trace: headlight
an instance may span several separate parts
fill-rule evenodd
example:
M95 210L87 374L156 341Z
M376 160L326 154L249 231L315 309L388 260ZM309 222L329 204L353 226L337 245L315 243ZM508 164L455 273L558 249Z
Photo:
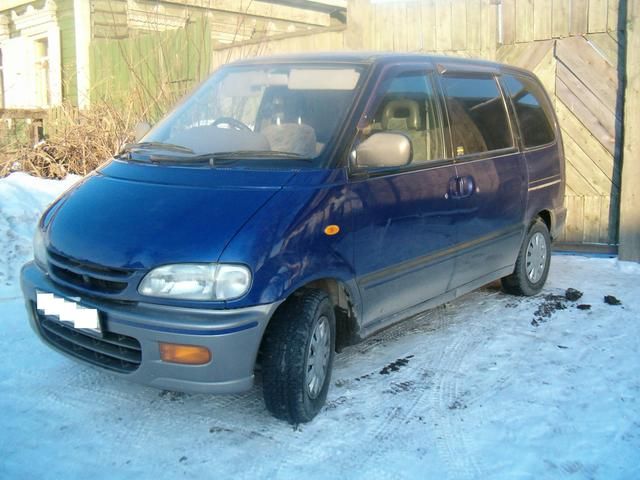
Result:
M46 268L47 262L47 257L45 244L43 234L39 226L36 226L36 228L33 240L33 253L35 262L42 268Z
M251 274L248 268L242 265L222 264L176 264L158 267L147 274L143 279L138 289L140 294L147 296L194 300L228 300L240 297L248 291L251 281Z

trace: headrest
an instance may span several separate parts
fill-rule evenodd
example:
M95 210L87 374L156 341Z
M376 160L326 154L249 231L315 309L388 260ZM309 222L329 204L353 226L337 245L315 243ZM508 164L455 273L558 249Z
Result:
M420 115L420 109L418 104L416 101L405 99L401 99L399 100L393 100L387 103L383 111L381 122L383 130L392 129L395 122L391 122L393 125L389 125L391 119L404 119L406 122L406 127L410 130L418 130L421 128Z

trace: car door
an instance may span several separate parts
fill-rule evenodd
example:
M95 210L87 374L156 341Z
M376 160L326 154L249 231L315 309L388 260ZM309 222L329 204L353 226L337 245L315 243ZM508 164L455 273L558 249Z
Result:
M523 156L517 147L505 100L496 77L496 73L461 72L454 69L448 69L440 78L449 121L457 174L457 193L456 197L459 250L451 287L458 287L485 282L503 274L508 274L516 259L524 232L524 214L526 206L527 172Z
M354 256L356 276L363 300L364 324L375 327L396 314L441 294L448 289L454 262L451 250L456 242L456 233L448 190L456 174L452 159L448 159L439 98L436 93L432 74L426 66L406 65L389 68L383 75L359 123L358 143L380 132L400 132L411 140L413 153L411 162L403 167L350 171L350 186L354 218Z

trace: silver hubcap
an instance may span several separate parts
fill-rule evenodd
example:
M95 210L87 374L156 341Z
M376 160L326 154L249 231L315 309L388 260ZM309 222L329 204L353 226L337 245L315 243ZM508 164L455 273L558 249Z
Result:
M531 237L526 252L526 271L529 281L536 284L542 277L545 271L547 255L547 248L544 236L538 232Z
M306 376L305 381L309 396L313 399L317 398L324 384L327 373L330 355L330 330L328 318L326 316L322 316L317 323L312 335L308 351Z

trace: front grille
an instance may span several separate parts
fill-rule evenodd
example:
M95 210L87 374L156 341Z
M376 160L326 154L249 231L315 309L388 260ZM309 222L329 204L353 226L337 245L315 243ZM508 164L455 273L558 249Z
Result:
M62 350L80 359L103 368L121 373L130 373L136 370L141 362L141 349L140 344L135 338L119 334L104 331L101 338L96 337L59 322L56 317L42 314L32 305L40 332L47 341Z
M127 287L127 283L99 278L93 276L88 274L80 274L60 267L52 263L50 266L51 272L54 276L66 282L85 289L112 294L120 293Z
M133 272L128 270L111 268L83 262L49 251L49 267L51 275L60 282L83 289L87 291L112 295L123 292L128 286L128 279L132 276Z

